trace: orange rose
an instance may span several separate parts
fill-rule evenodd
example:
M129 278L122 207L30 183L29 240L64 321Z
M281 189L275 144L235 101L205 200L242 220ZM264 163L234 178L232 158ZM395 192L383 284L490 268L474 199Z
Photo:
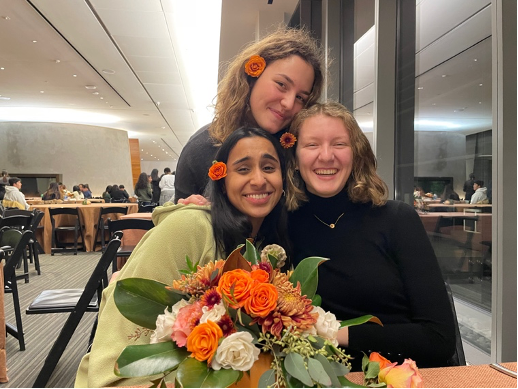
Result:
M238 269L225 272L221 277L218 283L217 291L223 296L227 296L230 301L235 302L235 304L229 304L231 307L236 309L242 307L250 295L250 293L255 281L251 278L250 273L242 269Z
M380 370L382 370L388 366L393 365L393 363L389 360L385 358L380 354L376 352L372 352L369 357L369 361L376 362L378 362L380 367Z
M253 77L259 77L264 70L266 66L266 62L265 62L264 58L261 57L257 55L253 55L245 65L245 72L249 75Z
M277 307L278 291L274 285L267 283L256 283L256 284L250 293L250 297L245 302L244 308L246 312L253 317L259 317L263 318L267 316Z
M421 388L423 384L421 376L414 361L410 359L405 359L403 364L395 367L395 363L388 366L381 370L379 374L379 381L387 383L387 388Z
M218 346L219 339L223 337L223 333L220 327L215 323L209 320L205 323L200 324L194 328L187 338L187 350L191 352L191 356L200 361L206 361L210 364Z
M214 181L215 180L219 180L227 176L227 167L225 163L223 162L214 162L212 166L210 168L208 174L210 178Z
M269 281L269 273L266 271L262 269L255 269L257 270L253 270L250 274L251 278L259 282L260 283L265 283Z

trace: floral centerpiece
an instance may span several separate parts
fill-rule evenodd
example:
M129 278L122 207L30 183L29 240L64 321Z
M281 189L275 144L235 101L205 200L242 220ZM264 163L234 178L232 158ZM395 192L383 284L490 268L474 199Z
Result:
M280 272L287 255L278 245L267 246L260 254L248 240L244 249L241 244L226 260L218 260L201 267L186 257L187 267L182 276L170 286L151 280L131 278L118 281L115 290L115 302L120 312L128 319L145 329L153 329L150 344L127 346L119 356L115 369L116 374L122 377L160 376L152 382L155 387L165 387L166 377L174 371L175 387L226 387L239 382L252 368L261 355L270 355L269 367L254 384L260 387L343 387L356 386L344 377L350 370L349 356L338 346L336 336L340 327L361 324L371 320L380 324L378 319L370 315L339 323L331 312L326 312L318 306L320 299L316 292L318 280L318 265L327 259L319 257L310 257L303 260L294 271ZM379 381L375 372L380 372L380 359L364 361L365 383L377 387L386 385L385 381Z

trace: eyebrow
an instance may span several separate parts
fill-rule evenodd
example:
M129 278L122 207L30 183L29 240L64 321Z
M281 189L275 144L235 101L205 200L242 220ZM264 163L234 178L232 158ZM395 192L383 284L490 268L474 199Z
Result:
M288 76L284 74L279 74L277 75L283 77L292 85L294 85L294 81ZM301 91L300 93L304 94L309 96L310 94L310 92L306 91Z
M278 159L276 158L272 155L268 153L264 153L266 154L261 155L261 159L267 159L272 160L275 162L279 163ZM232 163L232 165L236 165L245 161L249 160L251 158L248 156L245 157L240 159Z

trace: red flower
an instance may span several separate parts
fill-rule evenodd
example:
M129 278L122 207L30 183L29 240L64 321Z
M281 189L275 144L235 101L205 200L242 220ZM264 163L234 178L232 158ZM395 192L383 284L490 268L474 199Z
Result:
M222 178L226 177L227 173L227 167L225 163L223 162L218 162L214 161L213 165L210 168L208 174L209 176L213 181L222 179Z
M294 146L297 140L297 138L292 133L288 132L286 132L281 136L280 141L281 145L286 149L290 148Z

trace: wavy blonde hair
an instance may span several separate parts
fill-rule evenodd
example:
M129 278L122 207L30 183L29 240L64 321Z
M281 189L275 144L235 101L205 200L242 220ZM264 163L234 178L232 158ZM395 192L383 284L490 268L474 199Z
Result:
M249 104L250 93L256 79L247 75L244 70L245 63L249 60L252 55L260 55L266 62L266 66L277 60L286 58L296 54L313 67L315 75L313 86L305 106L309 107L319 99L324 85L325 68L324 51L315 39L311 37L307 30L281 27L261 40L250 44L241 51L229 64L225 75L218 85L218 92L215 107L215 116L209 128L209 135L221 144L233 131L242 126L256 125L251 115Z
M367 138L358 125L354 117L343 105L336 102L327 102L322 104L316 104L309 108L301 110L296 116L292 123L289 131L298 137L302 125L307 119L319 115L324 115L342 120L349 134L353 155L352 170L346 185L349 197L354 202L364 203L371 202L375 206L380 206L386 203L388 195L388 187L376 172L376 159ZM297 169L296 152L297 145L288 151L287 180L286 201L288 210L292 211L297 209L304 202L308 201L305 191L305 184Z

